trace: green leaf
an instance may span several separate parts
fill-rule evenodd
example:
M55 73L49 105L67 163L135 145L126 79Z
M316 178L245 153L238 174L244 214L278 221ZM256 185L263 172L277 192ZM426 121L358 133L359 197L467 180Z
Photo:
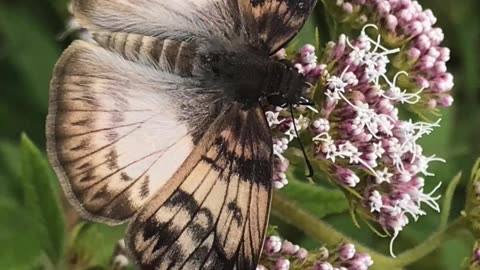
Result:
M111 227L106 225L89 223L84 223L79 225L78 231L73 243L73 249L77 259L79 260L78 264L84 269L91 267L108 267L114 251L114 249L118 241L124 238L125 226L121 226Z
M0 243L3 245L0 253L0 269L29 269L37 263L39 258L42 253L42 244L39 238L42 238L43 228L42 224L38 223L34 217L25 209L4 198L0 198Z
M5 196L11 199L20 204L22 197L22 184L18 181L20 173L20 163L19 148L16 144L6 141L0 141L0 192L1 196Z
M58 196L58 192L57 181L42 154L28 138L26 135L22 135L21 144L22 173L21 180L24 186L24 200L26 207L32 211L32 215L42 224L46 227L46 238L43 246L50 259L55 265L59 263L62 258L65 238L65 223L62 208Z
M294 40L295 47L295 51L299 49L302 46L306 44L315 44L315 35L317 28L316 26L314 17L309 17L304 26L301 30L297 35Z
M348 204L343 193L341 191L323 187L313 183L301 182L290 177L289 178L289 184L280 192L290 199L316 217L321 218L328 215L341 213L348 210Z

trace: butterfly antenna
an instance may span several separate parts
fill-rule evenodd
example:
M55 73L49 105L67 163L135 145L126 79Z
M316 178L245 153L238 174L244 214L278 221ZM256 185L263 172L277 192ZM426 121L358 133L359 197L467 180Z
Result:
M303 144L300 138L298 130L296 126L295 121L293 107L292 103L289 103L289 108L293 122L293 126L301 149L306 163L309 171L309 174L305 177L313 177L314 173L313 167L307 156L304 145Z

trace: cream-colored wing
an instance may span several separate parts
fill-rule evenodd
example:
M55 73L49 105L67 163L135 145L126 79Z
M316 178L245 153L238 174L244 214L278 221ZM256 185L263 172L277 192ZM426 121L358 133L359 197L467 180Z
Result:
M216 36L220 37L227 32L231 33L234 26L229 9L224 0L108 0L74 0L73 5L74 15L83 27L97 31L123 32L134 33L150 36L174 38L175 37L181 38L208 37Z
M255 269L260 255L267 227L271 197L272 153L271 135L262 109L258 105L246 106L234 102L230 108L220 115L210 128L183 165L165 186L155 194L134 219L127 230L126 242L130 255L140 269L223 269Z
M190 79L162 71L157 65L150 65L127 60L118 54L91 43L76 40L64 53L56 65L50 87L50 100L47 124L47 141L49 158L71 202L89 219L112 224L118 224L129 218L165 184L177 170L192 150L195 143L201 135L201 130L193 127L208 123L208 103L213 97L207 94L198 94L198 83ZM190 102L182 102L185 98Z
M227 49L240 50L246 47L257 49L266 54L272 54L286 44L302 27L316 4L316 0L74 0L74 13L81 25L92 30L107 30L113 32L127 32L159 37L165 37L182 40L200 38L206 39L212 42L217 41L223 44Z

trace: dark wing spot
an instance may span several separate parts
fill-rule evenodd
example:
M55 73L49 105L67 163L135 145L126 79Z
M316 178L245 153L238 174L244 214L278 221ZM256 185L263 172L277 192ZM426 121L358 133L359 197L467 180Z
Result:
M95 195L92 197L92 201L105 199L107 197L111 196L110 192L108 190L108 186L106 185L104 186L96 192L95 191Z
M88 139L83 139L79 144L69 149L72 151L78 151L88 149L90 146L90 140Z
M109 130L105 136L109 142L113 142L117 140L119 137L119 136L118 132L117 132L113 130Z
M141 185L140 192L140 197L143 199L147 198L149 196L150 192L149 187L150 178L147 174L147 176L145 176L143 181Z
M114 149L107 154L105 158L106 158L107 164L108 169L113 171L118 169L119 167L117 161L118 163L118 155L116 151Z
M123 122L127 119L125 119L125 114L122 112L113 112L111 116L111 119L113 123L118 123Z
M92 123L93 122L93 118L86 118L88 119L84 119L73 122L72 121L71 125L74 126L89 127Z
M92 170L94 169L90 170L86 172L85 172L84 176L82 176L79 180L80 183L92 181L92 180L96 179L96 176L94 174L94 170Z
M129 175L124 172L121 172L120 176L121 180L126 181L131 181L132 179Z
M77 166L77 170L81 170L91 167L91 163L90 162L86 162L84 163L78 167Z
M243 220L243 216L241 210L238 206L237 203L232 201L227 205L228 209L232 214L233 218L237 223L237 225L238 225L242 224Z
M192 223L189 228L189 229L192 233L193 239L195 242L202 242L207 235L213 228L214 224L213 215L210 209L206 208L201 208L197 214L197 216L201 219L205 218L208 221L206 222L207 226L203 226L202 224Z
M199 207L198 203L191 194L185 192L181 190L177 190L173 196L165 203L164 207L183 207L192 217L198 209Z

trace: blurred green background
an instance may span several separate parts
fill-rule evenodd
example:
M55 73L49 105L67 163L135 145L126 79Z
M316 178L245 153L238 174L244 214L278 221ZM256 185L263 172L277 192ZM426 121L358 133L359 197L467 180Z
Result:
M72 227L70 223L77 221L70 211L55 206L60 200L57 183L43 158L45 146L45 133L44 129L48 98L48 87L52 68L62 51L71 41L72 37L62 40L58 39L68 21L67 0L1 0L0 5L0 245L0 269L44 269L58 263L61 269L72 269L72 265L78 265L78 269L85 269L86 264L92 269L104 269L100 265L107 265L116 240L121 237L122 227L113 229L102 226L85 223ZM449 63L449 71L455 74L454 107L443 110L442 127L422 141L426 153L435 154L447 160L447 164L434 164L432 168L437 180L444 181L444 188L457 172L464 171L466 176L474 162L480 155L480 59L480 2L476 0L419 0L425 8L430 8L438 18L438 24L444 29L446 40L444 44L452 50L452 58ZM407 269L460 269L463 260L471 250L472 239L460 235L427 258L413 265ZM417 223L410 224L396 243L396 252L420 242L435 230L439 219L438 214L430 212ZM348 214L328 215L325 219L347 234L380 250L387 250L388 242L368 233L367 227L360 230L354 227ZM291 240L309 247L314 246L314 242L306 238L294 228L274 219L280 226L282 234ZM465 176L455 198L451 216L456 217L463 208L466 178ZM300 37L300 43L310 40L313 36L308 29ZM433 177L427 190L436 184ZM65 227L70 236L65 240ZM25 136L21 139L21 133L27 134L30 139ZM322 16L320 11L313 16Z

